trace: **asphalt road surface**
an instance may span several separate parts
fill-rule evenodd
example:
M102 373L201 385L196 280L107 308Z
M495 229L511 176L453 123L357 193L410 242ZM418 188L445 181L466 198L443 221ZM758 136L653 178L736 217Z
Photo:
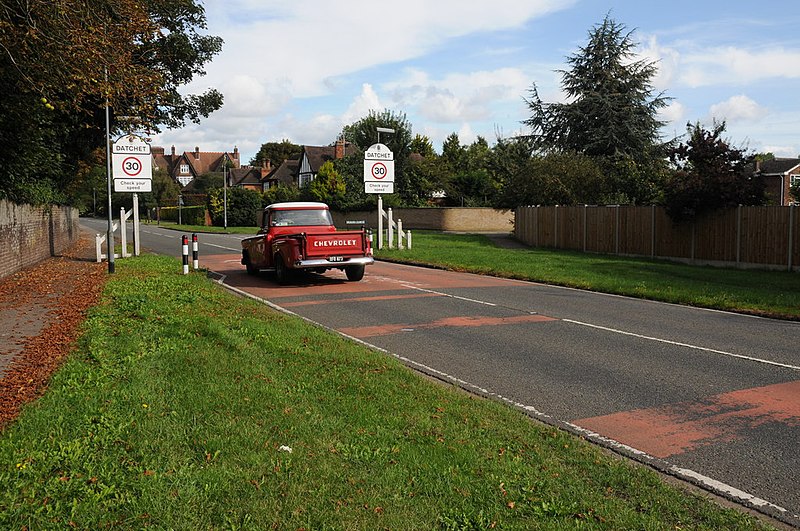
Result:
M416 369L485 396L504 401L531 416L565 429L800 528L800 323L778 321L516 281L379 262L369 267L362 282L348 282L338 270L304 278L284 287L265 277L248 276L239 262L240 236L201 234L200 240L200 266L216 273L220 282L388 352ZM180 233L145 225L142 234L142 247L164 254L180 256Z

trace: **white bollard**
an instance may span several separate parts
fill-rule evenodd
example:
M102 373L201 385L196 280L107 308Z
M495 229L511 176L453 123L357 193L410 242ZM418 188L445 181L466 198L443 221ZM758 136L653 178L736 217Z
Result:
M401 250L404 248L403 245L403 240L404 234L403 230L402 219L398 217L397 223L398 245L398 249Z
M388 221L387 223L389 231L389 238L387 238L389 249L394 249L394 232L393 228L394 222L392 219L392 210L390 207L387 211Z

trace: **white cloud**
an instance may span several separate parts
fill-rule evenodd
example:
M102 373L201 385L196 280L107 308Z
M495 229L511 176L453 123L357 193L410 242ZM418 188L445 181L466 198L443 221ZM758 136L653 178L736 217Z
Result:
M756 102L745 95L738 95L732 97L725 101L711 106L710 111L710 118L720 121L725 121L731 123L743 121L757 121L767 114L767 109L761 106Z
M800 79L800 70L795 66L800 64L800 51L772 48L753 51L748 49L731 47L719 47L707 50L681 54L681 72L678 77L679 82L691 87L726 84L745 84L768 79Z

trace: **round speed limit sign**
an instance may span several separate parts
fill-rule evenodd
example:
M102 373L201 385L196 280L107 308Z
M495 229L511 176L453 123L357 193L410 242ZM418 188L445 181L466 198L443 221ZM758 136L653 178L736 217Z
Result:
M131 156L124 159L122 163L122 170L125 175L129 177L133 177L138 176L141 172L143 167L142 163L138 157Z
M387 169L385 164L381 162L377 162L373 164L371 171L373 178L380 180L384 179L387 175Z

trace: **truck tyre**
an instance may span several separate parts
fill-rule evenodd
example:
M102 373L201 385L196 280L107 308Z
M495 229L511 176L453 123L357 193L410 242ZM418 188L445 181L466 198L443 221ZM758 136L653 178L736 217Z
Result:
M247 274L251 275L255 275L258 273L258 269L251 263L249 256L249 254L245 253L243 255L243 260L245 263Z
M363 278L365 270L365 265L355 265L353 266L349 266L345 268L345 272L347 277L349 281L359 281Z
M289 280L290 274L290 270L286 267L283 259L280 254L276 254L274 258L275 268L275 275L276 281L280 284L286 284Z

